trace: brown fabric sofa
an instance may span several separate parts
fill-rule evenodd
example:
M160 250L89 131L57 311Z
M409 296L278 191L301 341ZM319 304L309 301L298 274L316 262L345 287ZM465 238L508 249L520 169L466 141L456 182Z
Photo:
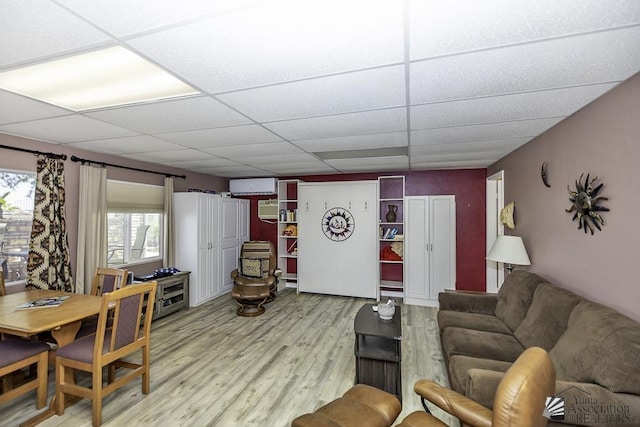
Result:
M457 291L442 292L439 296L440 306L438 320L443 356L452 388L487 407L491 407L496 388L504 373L525 349L534 346L542 347L549 352L556 371L556 396L564 398L565 406L564 419L554 419L548 425L613 426L640 426L640 324L608 307L592 302L567 290L548 283L540 276L524 271L515 271L508 275L498 294Z

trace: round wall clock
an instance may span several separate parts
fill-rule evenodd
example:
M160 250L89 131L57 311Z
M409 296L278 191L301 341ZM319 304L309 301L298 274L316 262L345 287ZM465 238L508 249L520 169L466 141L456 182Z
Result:
M348 210L340 207L335 207L326 211L323 217L321 227L322 225L322 230L326 237L337 242L346 240L351 236L355 227L354 218Z

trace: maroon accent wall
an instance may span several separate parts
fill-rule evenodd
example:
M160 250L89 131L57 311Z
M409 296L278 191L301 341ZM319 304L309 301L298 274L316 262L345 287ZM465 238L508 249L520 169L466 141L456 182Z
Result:
M405 175L406 196L433 195L456 195L457 233L457 289L482 291L486 289L486 270L485 251L486 225L485 216L486 178L487 174L486 169L470 169L468 170L455 170L399 172L380 174L375 173L320 175L288 178L296 178L308 182L320 182L370 180L375 180L382 175ZM257 216L257 201L272 198L276 196L251 196L246 198L251 200L251 240L269 240L277 244L277 226L260 221Z

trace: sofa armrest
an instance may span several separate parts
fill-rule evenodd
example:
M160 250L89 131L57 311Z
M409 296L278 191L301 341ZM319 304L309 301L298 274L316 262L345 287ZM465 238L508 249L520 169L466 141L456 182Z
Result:
M485 369L474 368L467 370L467 380L465 394L468 398L488 408L492 408L496 391L500 382L504 376L504 372L493 371Z
M494 315L497 302L497 294L493 294L481 292L457 291L446 291L439 293L439 309L443 310L458 311L474 313Z
M565 407L564 412L564 420L554 420L555 422L582 426L601 426L606 425L619 426L640 426L640 395L625 393L615 393L597 384L563 381L556 381L555 396L564 398Z

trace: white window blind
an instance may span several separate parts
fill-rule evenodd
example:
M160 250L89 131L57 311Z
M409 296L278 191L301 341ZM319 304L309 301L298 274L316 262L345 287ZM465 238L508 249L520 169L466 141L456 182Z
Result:
M123 181L107 180L107 208L109 212L163 212L163 187L153 185L127 182Z

